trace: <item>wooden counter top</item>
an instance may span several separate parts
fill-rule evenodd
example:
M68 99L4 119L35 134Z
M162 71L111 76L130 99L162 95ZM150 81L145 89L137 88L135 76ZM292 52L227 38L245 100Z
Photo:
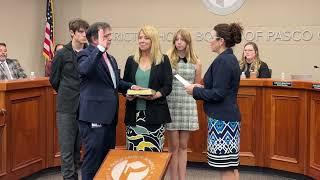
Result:
M21 89L25 89L39 87L47 87L47 86L51 87L51 86L48 80L48 77L40 77L32 80L28 78L15 80L0 80L0 91L5 91Z

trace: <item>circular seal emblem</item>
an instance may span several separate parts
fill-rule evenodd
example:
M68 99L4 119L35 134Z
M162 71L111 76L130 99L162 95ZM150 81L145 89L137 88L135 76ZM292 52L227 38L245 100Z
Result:
M220 15L227 15L232 13L236 11L241 7L245 0L203 0L203 2L208 9L209 10L214 13Z
M147 180L152 179L152 175L154 170L154 164L147 158L136 156L130 156L128 157L119 159L119 160L115 162L111 165L111 169L109 170L110 174L107 174L107 175L106 179L110 179L114 180L123 179L130 180L145 179Z

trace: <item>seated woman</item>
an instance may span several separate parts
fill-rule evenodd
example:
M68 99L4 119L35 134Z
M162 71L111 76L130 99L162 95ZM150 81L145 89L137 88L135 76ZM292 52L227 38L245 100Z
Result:
M246 77L249 78L250 76L250 72L254 72L255 73L257 78L271 78L271 74L267 64L264 62L260 60L259 53L257 45L253 42L249 42L245 44L243 53L241 61L239 62L240 68L242 72L245 72Z

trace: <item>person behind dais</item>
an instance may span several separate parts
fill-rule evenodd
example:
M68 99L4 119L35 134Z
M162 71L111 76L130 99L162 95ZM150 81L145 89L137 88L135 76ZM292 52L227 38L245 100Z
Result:
M267 64L264 62L260 60L258 47L256 43L252 42L249 42L245 44L242 56L242 58L239 62L240 68L242 72L245 72L246 77L249 78L253 71L253 73L258 78L271 78L271 74Z
M0 80L9 80L26 78L27 76L24 71L24 69L23 69L17 59L8 59L7 56L7 47L5 43L0 43Z

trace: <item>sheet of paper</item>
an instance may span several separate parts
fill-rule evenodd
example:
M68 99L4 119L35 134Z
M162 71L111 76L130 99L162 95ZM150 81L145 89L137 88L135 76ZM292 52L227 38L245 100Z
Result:
M176 78L184 85L190 85L190 83L178 74L174 75L175 77Z

